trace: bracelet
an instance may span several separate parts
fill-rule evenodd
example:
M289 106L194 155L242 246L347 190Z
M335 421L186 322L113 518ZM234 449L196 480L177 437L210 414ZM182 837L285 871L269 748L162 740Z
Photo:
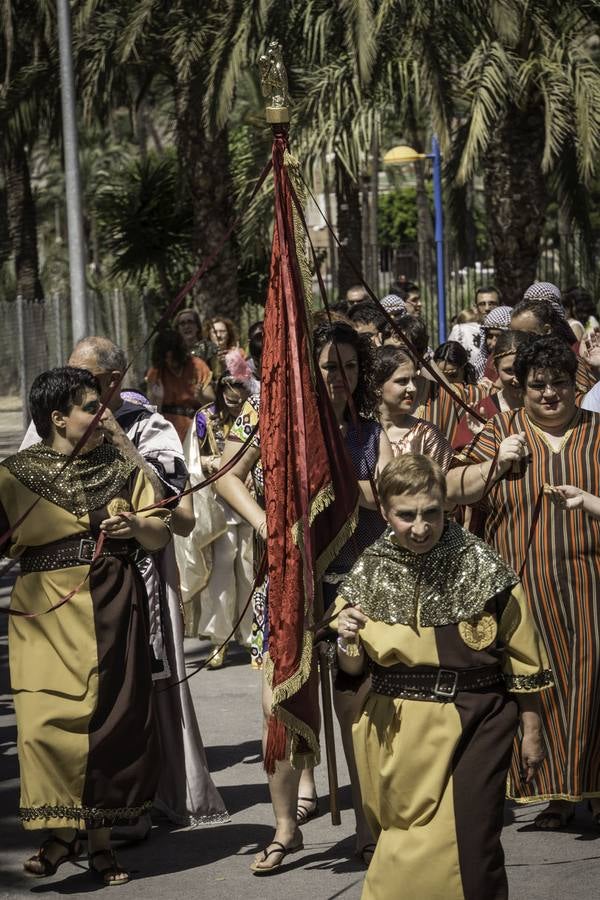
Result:
M355 658L361 655L363 648L360 641L360 639L357 635L356 641L348 643L341 637L337 637L337 647L342 653L350 658Z
M168 515L161 519L162 522L166 527L169 533L169 539L172 540L173 538L173 531L171 522L172 520L173 514L171 511Z

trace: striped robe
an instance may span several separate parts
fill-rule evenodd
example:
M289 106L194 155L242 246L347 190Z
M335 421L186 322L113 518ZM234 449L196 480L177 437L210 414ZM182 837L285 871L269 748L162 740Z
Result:
M436 427L451 445L459 423L466 414L465 410L454 400L449 391L436 382L428 380L419 376L426 384L424 395L425 399L412 411L412 416L425 421L436 426ZM488 393L487 389L479 385L463 384L453 384L452 388L468 405L475 407Z
M515 747L508 794L520 803L551 799L577 800L600 795L600 606L600 523L579 510L562 510L545 495L529 552L527 548L536 500L545 485L575 484L595 495L600 495L600 414L580 410L572 428L565 434L561 448L554 452L541 432L531 423L524 409L499 414L489 421L472 446L468 446L456 460L477 463L491 459L504 437L524 431L531 456L529 461L521 465L520 473L510 473L497 482L481 504L487 514L485 538L517 572L527 555L522 581L537 626L546 645L556 687L541 695L547 755L533 785L524 785L520 777L518 756Z

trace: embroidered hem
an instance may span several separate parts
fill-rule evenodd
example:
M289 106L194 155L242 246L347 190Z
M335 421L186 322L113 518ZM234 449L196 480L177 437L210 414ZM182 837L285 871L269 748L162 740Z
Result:
M53 806L47 806L24 808L20 808L19 812L20 818L23 823L45 820L62 819L77 821L85 820L87 822L93 823L93 827L102 827L105 823L109 825L121 820L133 820L150 811L153 804L151 799L141 804L133 807L108 808Z
M508 691L514 693L538 692L554 686L553 676L551 670L543 670L542 672L531 675L505 675L506 685Z

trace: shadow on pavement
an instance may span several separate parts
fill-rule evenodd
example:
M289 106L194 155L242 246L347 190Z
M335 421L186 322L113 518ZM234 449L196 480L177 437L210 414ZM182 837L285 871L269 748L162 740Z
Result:
M211 773L234 767L237 763L255 763L261 759L262 753L261 740L251 740L235 744L210 746L206 748L207 757Z
M209 829L202 828L185 831L175 829L167 825L154 827L149 842L121 849L118 853L120 863L130 872L132 879L139 881L211 865L238 855L252 855L268 842L272 835L272 827L254 824L229 825ZM33 884L27 879L18 879L19 887L30 886L30 892L34 894L56 893L66 895L78 895L105 889L102 885L92 879L87 870L87 864L83 858L75 864L76 871L65 878Z

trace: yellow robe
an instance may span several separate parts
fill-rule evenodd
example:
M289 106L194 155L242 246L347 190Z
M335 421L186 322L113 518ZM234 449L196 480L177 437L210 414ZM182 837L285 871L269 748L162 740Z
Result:
M418 605L415 624L391 624L371 618L359 634L369 660L382 667L432 666L458 670L501 664L509 693L501 686L473 692L459 692L453 703L399 698L371 692L353 729L353 741L365 814L378 844L366 876L361 900L504 900L508 895L503 853L500 841L507 772L519 713L512 692L535 691L551 685L546 654L531 618L519 584L486 601L484 611L497 623L497 636L479 650L465 644L459 622L422 627ZM376 568L369 573L375 595L378 591ZM376 557L378 544L390 539L388 534L366 552ZM338 610L347 603L342 594L336 602Z
M12 593L11 610L42 614L90 575L78 594L58 609L32 618L11 616L9 623L9 664L18 733L18 752L21 781L20 815L25 828L96 827L134 820L152 804L161 765L155 725L148 640L147 601L144 586L134 561L128 557L107 556L96 561L67 568L31 572L18 576ZM96 538L100 522L111 514L111 502L78 515L42 496L32 513L15 527L8 553L17 557L25 550L91 532ZM19 481L5 465L0 465L0 532L13 525L39 496ZM142 471L135 470L116 493L121 509L138 510L154 502L154 490ZM143 515L165 515L155 510Z

